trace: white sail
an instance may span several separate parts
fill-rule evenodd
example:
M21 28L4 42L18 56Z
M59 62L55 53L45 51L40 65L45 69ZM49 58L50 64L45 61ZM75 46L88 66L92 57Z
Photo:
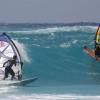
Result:
M12 59L14 55L17 55L17 61L16 59L17 64L15 67L13 64L12 68L15 73L16 80L17 78L17 77L19 74L22 75L22 70L21 61L22 63L21 59L20 54L16 46L9 36L7 34L3 33L4 34L0 35L0 79L3 79L5 71L5 68L3 66L4 62L5 62L10 59ZM9 74L8 81L10 79L10 75Z

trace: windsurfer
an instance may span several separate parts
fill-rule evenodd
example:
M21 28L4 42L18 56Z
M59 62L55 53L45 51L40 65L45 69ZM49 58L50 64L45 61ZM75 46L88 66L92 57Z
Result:
M13 72L12 66L15 65L16 66L17 61L16 63L17 56L15 55L14 54L13 59L6 61L3 65L4 68L5 66L5 75L3 79L4 81L7 77L8 79L8 74L11 74L11 79L12 81L15 75L14 70Z

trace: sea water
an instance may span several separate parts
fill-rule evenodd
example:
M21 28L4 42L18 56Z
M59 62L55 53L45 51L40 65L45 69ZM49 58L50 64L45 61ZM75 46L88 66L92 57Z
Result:
M72 24L1 24L0 27L0 33L5 32L12 38L18 48L24 63L23 68L23 79L30 78L36 76L38 77L38 80L26 86L21 87L21 86L2 87L1 85L0 89L0 100L99 100L100 98L100 62L97 61L88 55L86 53L83 49L83 46L86 45L92 49L94 48L94 41L95 33L97 29L97 24L85 24L79 23L81 24L70 23Z

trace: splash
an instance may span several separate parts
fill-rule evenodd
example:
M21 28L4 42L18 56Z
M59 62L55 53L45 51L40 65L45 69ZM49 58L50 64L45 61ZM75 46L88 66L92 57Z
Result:
M17 47L20 53L22 60L26 62L30 62L30 60L27 53L27 49L23 43L19 43L18 40L13 40Z

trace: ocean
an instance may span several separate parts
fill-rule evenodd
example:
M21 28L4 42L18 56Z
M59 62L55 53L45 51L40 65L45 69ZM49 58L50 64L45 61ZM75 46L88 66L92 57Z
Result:
M6 86L4 87L0 86L0 100L53 100L100 100L100 62L97 61L88 55L86 53L83 49L83 46L86 45L92 49L94 48L94 39L98 24L92 23L85 23L87 24L80 23L62 24L30 24L26 23L24 24L20 24L16 23L18 24L0 24L0 33L5 32L11 37L17 46L18 48L24 63L23 68L23 79L30 78L35 76L38 77L38 80L26 86Z

